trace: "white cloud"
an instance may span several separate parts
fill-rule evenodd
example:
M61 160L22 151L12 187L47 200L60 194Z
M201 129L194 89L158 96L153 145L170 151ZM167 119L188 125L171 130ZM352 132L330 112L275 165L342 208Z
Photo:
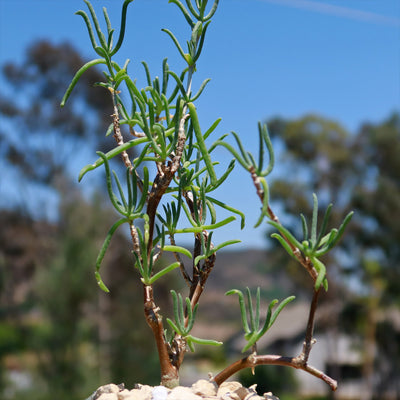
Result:
M309 0L258 0L267 3L272 3L289 7L303 9L315 12L361 21L383 25L387 25L396 27L400 27L400 18L387 16L371 12L340 6Z

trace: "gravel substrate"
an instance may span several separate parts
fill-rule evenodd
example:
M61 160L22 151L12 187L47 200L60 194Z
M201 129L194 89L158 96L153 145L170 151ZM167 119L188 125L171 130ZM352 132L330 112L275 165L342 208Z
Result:
M256 385L249 388L245 388L238 382L224 382L219 387L213 382L206 380L199 380L190 387L177 386L173 389L169 389L163 386L152 387L152 386L138 384L134 389L130 390L126 389L123 384L118 385L110 384L98 388L87 400L266 400L280 400L271 393L266 393L262 396L258 396L255 389Z

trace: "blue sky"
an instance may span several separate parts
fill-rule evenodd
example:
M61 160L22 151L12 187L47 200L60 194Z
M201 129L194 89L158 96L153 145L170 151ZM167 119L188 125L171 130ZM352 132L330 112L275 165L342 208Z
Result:
M205 128L219 117L223 117L217 135L233 130L241 134L247 147L254 152L257 147L257 122L278 115L287 118L296 118L311 112L338 120L352 132L364 121L378 122L394 110L400 110L400 2L396 0L338 0L334 1L302 0L220 0L220 5L209 31L202 57L198 64L198 72L194 83L195 87L208 77L213 78L198 104L198 113ZM95 58L83 21L75 12L87 8L82 0L0 0L0 62L22 60L25 48L34 40L46 38L58 43L69 40L88 58ZM136 0L129 6L126 41L116 59L122 64L126 58L131 59L130 73L144 82L140 61L147 60L154 77L160 74L162 58L168 57L171 68L179 71L182 65L170 40L160 29L164 27L173 31L184 43L188 36L187 26L177 8L165 0ZM225 186L221 194L223 200L243 210L249 209L247 229L240 231L238 222L216 235L217 242L231 238L240 238L245 246L264 246L263 227L255 231L251 229L258 217L259 205L247 175L237 168L235 181ZM93 0L92 3L100 15L103 6L107 7L114 27L118 30L122 0ZM231 159L222 147L216 155L223 165Z

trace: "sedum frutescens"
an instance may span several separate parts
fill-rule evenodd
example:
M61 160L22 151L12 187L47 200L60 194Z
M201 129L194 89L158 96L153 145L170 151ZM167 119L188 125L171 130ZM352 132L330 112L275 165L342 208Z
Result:
M196 64L202 52L208 28L217 9L219 1L195 0L170 0L180 11L185 22L190 26L191 34L184 46L169 29L162 29L172 40L185 65L184 70L177 72L170 70L166 58L162 63L162 76L152 79L148 66L143 62L148 85L140 89L128 72L129 59L121 66L113 58L123 44L126 24L127 9L132 0L124 0L119 33L115 46L113 41L115 33L105 7L103 11L107 32L102 32L97 16L90 2L85 0L89 12L77 11L86 24L92 46L98 57L87 63L76 73L62 100L63 107L80 76L93 66L104 65L104 81L97 84L109 91L112 120L106 135L114 135L115 147L107 153L97 152L98 159L81 170L79 181L88 172L101 167L105 169L107 190L112 205L120 216L107 233L96 262L95 276L101 289L109 291L100 274L100 266L115 231L123 224L129 225L133 251L132 261L140 273L144 296L144 309L146 321L153 333L159 356L162 384L172 388L179 383L179 370L187 349L194 351L194 344L221 345L217 341L191 336L199 302L207 280L216 262L216 252L225 247L235 244L237 239L215 244L212 239L213 232L240 217L242 228L245 222L245 214L215 198L213 192L230 178L236 163L248 171L262 206L257 227L266 219L279 232L271 235L281 243L284 249L306 269L314 283L312 300L302 353L296 357L261 355L257 353L257 341L266 333L286 304L294 300L294 295L281 301L272 300L262 324L260 318L260 289L256 292L255 308L248 288L245 297L239 289L230 290L227 294L237 294L246 341L243 352L251 350L251 354L229 366L213 379L218 385L238 370L264 364L276 364L300 368L326 381L335 390L336 382L307 363L313 340L314 315L319 294L328 288L326 268L320 258L336 245L351 217L350 213L339 228L326 232L331 206L327 209L320 231L317 232L318 201L315 195L310 231L305 217L301 215L304 237L299 240L283 226L270 207L267 178L274 166L273 150L266 126L259 124L259 152L256 158L244 149L238 134L232 132L236 145L229 144L225 134L213 141L210 135L215 135L220 119L208 127L201 127L196 102L203 92L210 79L198 84L194 79ZM173 270L178 270L187 285L187 293L183 295L172 291L174 320L164 319L154 297L157 281ZM213 152L217 146L223 146L232 154L233 160L220 175L216 172ZM174 254L175 262L159 269L155 265L165 251ZM193 234L193 249L188 249L177 244L181 233ZM121 176L110 170L110 159L119 159L125 166L126 172ZM218 209L224 209L231 215L222 220L218 218ZM123 141L122 128L130 132L131 140ZM128 149L134 149L135 156L130 156ZM265 167L265 152L268 160ZM171 331L166 334L167 325Z

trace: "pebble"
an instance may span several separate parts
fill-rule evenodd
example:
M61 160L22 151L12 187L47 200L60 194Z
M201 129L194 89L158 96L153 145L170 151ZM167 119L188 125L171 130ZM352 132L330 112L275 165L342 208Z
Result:
M98 397L98 400L118 400L118 394L114 393L104 393Z
M266 393L262 396L259 396L256 391L256 384L248 388L244 387L238 382L224 382L218 388L215 383L205 380L199 380L190 387L178 386L171 390L163 386L152 387L147 385L137 385L135 389L129 390L122 385L109 384L101 387L90 397L86 400L181 400L280 400L271 393Z
M218 388L216 384L207 380L203 379L201 379L194 383L191 388L194 394L205 396L207 397L216 396L217 394L217 390Z
M140 399L139 394L135 397L133 392L135 389L132 391L130 391L126 389L125 389L118 393L118 400L133 400ZM137 390L135 391L140 392L141 391Z
M180 386L174 388L168 396L168 400L202 400L203 398L198 395L194 394L191 388Z
M158 386L154 388L152 392L152 400L166 400L168 395L168 390L166 387L162 386Z

